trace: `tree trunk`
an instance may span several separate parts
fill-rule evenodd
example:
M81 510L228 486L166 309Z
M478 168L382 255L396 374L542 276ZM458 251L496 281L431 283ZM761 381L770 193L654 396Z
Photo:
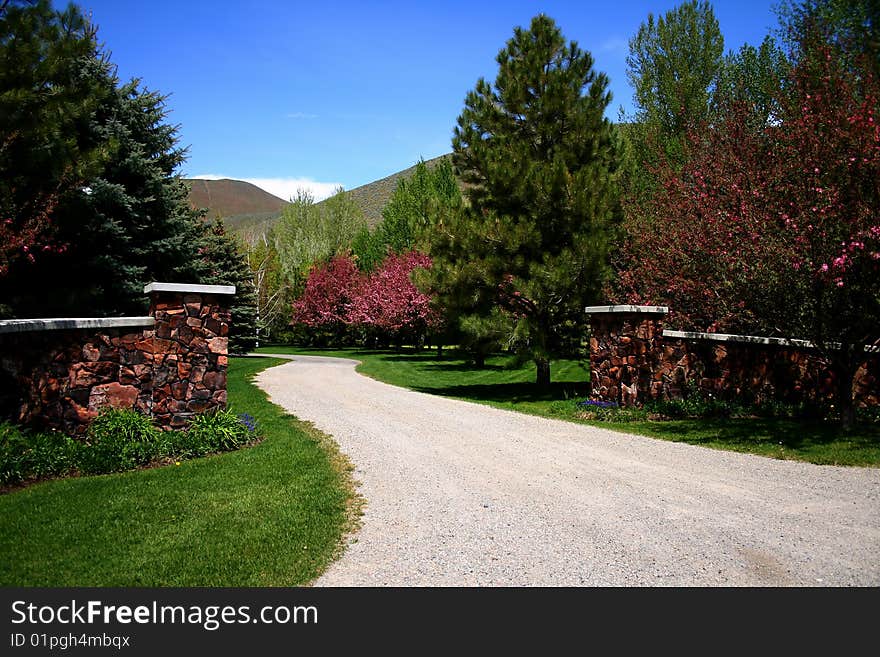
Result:
M854 428L855 422L855 407L852 394L853 384L857 367L845 367L840 369L838 380L838 387L837 394L841 417L841 429L845 432L849 432Z
M443 358L443 346L442 342L438 342L437 346L436 347L436 358L439 360Z
M845 432L851 431L855 424L855 407L853 397L853 383L860 363L856 353L860 356L863 352L851 344L843 343L838 352L838 358L835 364L837 384L837 402L839 406L841 419L841 429Z
M536 384L540 387L545 388L550 386L551 379L550 362L547 358L535 358L536 370Z

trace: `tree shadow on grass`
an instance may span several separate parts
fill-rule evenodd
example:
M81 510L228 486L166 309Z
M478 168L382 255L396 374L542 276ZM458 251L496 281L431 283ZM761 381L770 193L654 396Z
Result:
M847 441L855 447L866 448L880 448L880 428L872 426L860 426L854 435L844 434L834 422L802 421L783 419L735 418L731 419L702 419L653 422L649 427L652 433L665 438L695 444L715 443L741 447L761 445L794 449L803 449L813 445L825 445L840 441Z
M561 401L585 396L588 392L589 385L569 382L555 382L546 388L542 388L531 382L521 383L502 383L440 386L434 387L426 386L412 387L418 391L443 396L461 398L482 402L509 403Z

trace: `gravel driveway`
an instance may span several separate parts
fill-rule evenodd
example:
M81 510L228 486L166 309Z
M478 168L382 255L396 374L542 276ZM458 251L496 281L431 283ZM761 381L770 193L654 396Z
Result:
M545 419L405 390L356 374L354 360L297 356L291 362L261 372L256 380L275 402L333 436L354 464L366 506L361 527L340 558L315 584L335 586L880 586L880 469L821 466L718 451Z

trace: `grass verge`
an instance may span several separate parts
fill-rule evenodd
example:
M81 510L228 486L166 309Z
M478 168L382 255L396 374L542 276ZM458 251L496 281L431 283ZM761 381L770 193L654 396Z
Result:
M880 467L880 425L863 423L850 433L842 433L834 422L780 418L714 418L651 420L622 412L616 416L628 421L616 421L612 413L607 420L585 419L575 402L589 393L587 368L575 361L558 361L553 363L553 385L545 391L533 386L534 366L530 363L518 366L510 355L487 359L487 368L478 369L453 352L439 361L433 352L395 352L352 349L348 350L304 349L289 347L265 347L258 350L269 353L297 353L345 357L360 360L359 372L387 383L429 393L452 397L522 412L668 440L783 459L800 460L818 464Z
M295 586L310 583L342 550L342 537L355 526L359 501L354 492L350 466L327 437L271 403L249 379L260 370L284 362L274 359L230 358L228 382L230 408L255 416L265 439L255 447L169 466L110 475L48 481L0 497L0 586Z

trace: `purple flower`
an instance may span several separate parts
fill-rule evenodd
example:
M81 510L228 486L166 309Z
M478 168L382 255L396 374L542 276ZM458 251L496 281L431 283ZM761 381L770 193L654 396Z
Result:
M607 408L618 407L617 403L608 401L594 400L583 400L585 401L578 402L578 406L591 407L603 408Z

